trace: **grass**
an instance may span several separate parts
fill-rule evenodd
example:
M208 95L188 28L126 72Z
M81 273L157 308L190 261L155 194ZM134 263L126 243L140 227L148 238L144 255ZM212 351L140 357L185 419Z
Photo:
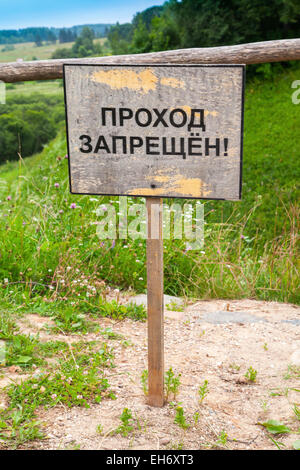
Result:
M297 202L299 173L298 159L300 152L296 137L300 121L299 107L291 102L291 83L300 75L300 69L284 71L273 80L250 82L246 91L243 200L238 202L205 201L205 248L200 251L187 251L184 240L164 240L165 293L191 298L252 298L299 303L298 274L299 207ZM101 306L106 287L99 290L99 282L122 289L132 289L138 292L146 292L145 240L99 240L96 231L98 220L97 209L101 203L112 204L118 213L119 198L69 195L66 144L62 133L38 155L2 166L0 185L0 217L3 222L0 228L0 247L2 255L0 262L1 300L4 307L20 305L24 309L62 312L62 317L94 311L97 315L130 316L129 310L122 312L123 307L116 304ZM144 198L127 198L128 205L138 202L143 203ZM136 318L144 318L144 312L130 313ZM70 321L77 324L78 317Z
M25 335L18 330L16 319L27 313L35 313L49 318L49 331L75 335L97 330L104 340L124 340L108 329L102 329L99 320L103 317L144 321L147 316L144 307L132 304L124 305L119 301L120 289L146 292L145 240L99 240L96 231L98 220L97 209L101 203L112 204L118 210L119 198L69 195L65 137L63 130L40 154L15 162L9 162L1 167L0 192L0 338L5 344L7 365L16 366L30 376L19 384L13 384L6 390L7 408L0 412L0 442L14 448L28 441L43 437L42 427L38 420L38 407L69 406L88 406L105 398L115 398L104 375L105 368L113 368L113 351L106 343L78 341L71 346L63 341L40 341L39 335ZM190 298L252 298L299 303L297 252L299 211L297 185L299 178L298 162L300 151L296 137L300 122L299 108L291 103L291 83L300 77L300 68L286 71L269 80L251 80L246 89L243 200L239 203L212 201L205 202L205 248L200 251L187 251L184 240L164 240L165 292ZM172 396L176 400L180 385L180 374L176 376L171 368L166 372L165 389L167 400ZM121 416L120 434L138 425L130 410L125 408ZM176 424L185 429L188 425L182 407L176 409ZM198 398L201 403L208 393L207 380L198 389ZM291 366L286 373L286 379L299 376L299 370ZM145 396L147 392L147 371L143 371L141 382ZM143 198L128 198L129 207L136 202L144 202ZM225 446L227 438L225 431L217 443ZM249 379L256 379L256 371L249 369ZM60 89L58 82L49 82L48 86ZM295 419L299 419L299 408L294 406ZM108 299L114 287L116 300ZM48 358L55 358L55 363L49 363ZM196 423L199 418L197 414L193 418ZM28 88L40 85L31 83Z
M10 448L17 447L25 442L44 437L41 424L37 419L37 412L40 406L47 408L61 405L69 407L78 406L90 407L90 403L98 403L105 398L115 398L104 373L104 369L114 367L112 351L105 342L99 343L99 341L89 342L80 341L70 346L60 341L50 341L42 344L36 338L35 343L36 354L38 352L38 361L34 358L35 362L40 365L40 369L33 368L31 375L19 384L12 384L6 388L8 406L0 412L0 441ZM55 365L45 365L41 357L52 357L54 354L56 358ZM31 340L29 336L23 335L24 343ZM8 362L11 357L8 353Z
M27 43L22 43L14 44L14 49L10 51L4 51L6 45L0 45L0 62L13 62L19 59L23 59L24 61L39 60L45 60L50 58L53 53L56 49L65 48L70 48L74 44L73 42L61 44L60 43L43 45L41 47L37 47L32 41Z
M52 95L54 94L61 97L61 100L63 100L63 91L62 80L51 80L47 81L41 81L25 82L21 82L13 84L6 84L6 95L7 97L19 95L28 95L40 93L46 95Z
M5 45L0 45L0 62L13 62L19 59L23 59L24 61L39 60L43 60L50 59L53 53L56 49L71 48L74 43L72 42L60 44L57 40L56 44L46 44L44 43L41 47L37 47L34 42L22 43L14 44L14 50L5 51ZM95 39L95 42L99 42L101 44L105 43L106 38L101 38L99 39Z

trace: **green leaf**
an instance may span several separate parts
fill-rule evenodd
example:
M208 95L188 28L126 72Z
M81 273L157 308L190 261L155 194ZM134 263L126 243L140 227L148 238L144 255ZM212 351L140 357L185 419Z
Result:
M292 445L295 450L300 450L300 440L296 440Z
M277 434L288 433L292 431L286 426L278 421L274 420L269 420L269 421L262 423L258 423L263 426L267 429L268 433L269 432L272 434Z
M31 362L29 361L32 361L32 357L26 356L18 356L18 357L15 362L17 363L21 363L24 364Z

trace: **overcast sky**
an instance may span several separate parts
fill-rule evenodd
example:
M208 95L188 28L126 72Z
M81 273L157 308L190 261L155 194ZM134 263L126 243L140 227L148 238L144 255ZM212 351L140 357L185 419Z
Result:
M126 1L120 0L0 0L0 29L16 29L33 26L51 26L60 27L91 23L114 23L118 21L122 23L130 21L135 13L143 10L154 5L161 5L165 1L155 0L130 0Z

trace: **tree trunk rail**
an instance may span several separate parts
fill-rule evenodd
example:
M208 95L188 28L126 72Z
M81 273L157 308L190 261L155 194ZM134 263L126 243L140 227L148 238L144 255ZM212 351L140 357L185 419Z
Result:
M78 63L85 64L109 64L113 65L122 64L156 64L160 63L165 64L253 64L294 60L300 60L300 39L289 39L269 41L227 46L203 48L194 48L174 50L140 54L97 57L93 58L59 59L37 61L23 62L0 63L0 80L9 83L13 83L22 81L43 80L58 79L63 77L63 63L74 64Z

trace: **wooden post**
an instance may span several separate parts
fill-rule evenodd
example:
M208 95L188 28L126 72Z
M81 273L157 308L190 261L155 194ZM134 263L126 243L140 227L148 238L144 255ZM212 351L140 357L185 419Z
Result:
M163 206L161 198L153 197L146 197L147 213L147 228L148 232L147 243L147 300L148 322L148 402L150 406L162 407L164 403L164 332L163 315L164 311L163 298L163 263L162 210Z

